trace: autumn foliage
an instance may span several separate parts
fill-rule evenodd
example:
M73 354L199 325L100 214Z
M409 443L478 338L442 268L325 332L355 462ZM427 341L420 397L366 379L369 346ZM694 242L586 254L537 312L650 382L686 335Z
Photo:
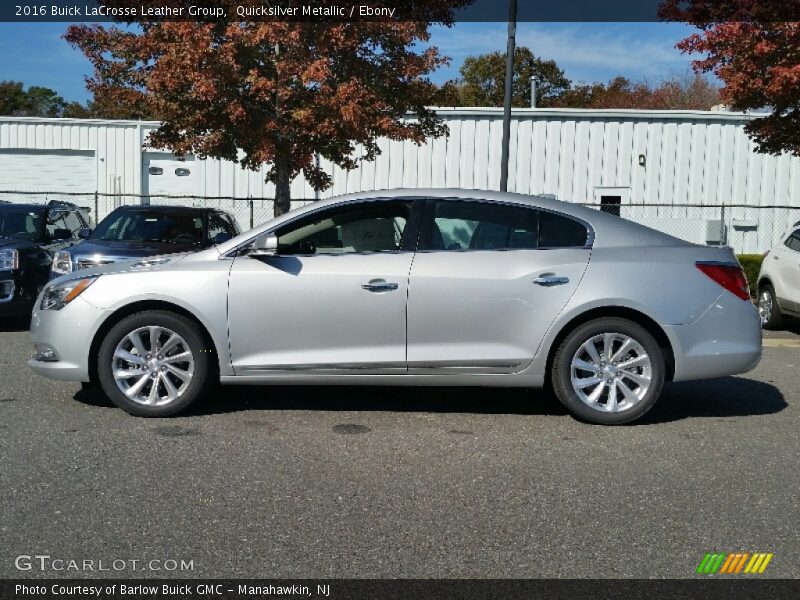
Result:
M678 47L684 52L704 55L693 63L697 72L712 73L724 83L721 93L723 101L736 110L768 109L770 114L749 123L747 129L761 152L772 153L790 152L800 157L800 21L800 2L796 0L667 0L662 4L661 13L664 18L685 20L697 26L701 31L679 42Z
M417 49L415 43L428 41L431 23L452 24L452 10L468 0L428 0L416 8L419 22L378 21L357 23L305 22L235 22L235 2L220 0L216 4L227 5L231 21L139 23L137 30L97 25L71 25L66 34L67 42L81 49L94 65L94 75L86 82L96 101L105 107L162 120L161 126L150 136L149 144L183 155L189 154L235 161L252 171L268 165L267 180L276 183L276 215L288 211L291 180L301 172L316 190L329 187L332 178L315 164L315 153L348 170L357 167L356 146L362 146L364 159L372 160L378 152L378 137L422 143L426 138L446 134L446 128L430 109L437 90L426 76L446 61L435 47ZM103 1L110 6L125 6L127 1ZM416 114L414 121L401 119L410 110Z

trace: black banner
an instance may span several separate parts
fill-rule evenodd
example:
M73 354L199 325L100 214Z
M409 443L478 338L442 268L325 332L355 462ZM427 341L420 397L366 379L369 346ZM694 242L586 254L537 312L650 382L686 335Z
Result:
M334 22L396 20L405 21L426 20L444 7L433 7L422 0L115 0L4 0L0 5L0 22L105 22L117 20L126 22L141 21L301 21ZM665 20L658 10L664 0L518 0L517 21L522 22L642 22ZM454 0L458 8L452 15L453 20L459 22L502 22L508 19L508 0ZM800 20L800 0L787 0L774 8L760 14L759 18L778 21ZM730 20L736 19L737 3L718 0L723 9L730 11Z
M415 599L462 600L519 599L578 600L594 598L618 598L622 600L655 600L663 598L743 599L755 600L800 597L800 580L774 580L740 576L727 578L679 580L386 580L59 580L5 580L0 583L0 599L81 600L96 598L107 600L156 600L204 598L219 600L271 599L276 598L328 600L404 600Z

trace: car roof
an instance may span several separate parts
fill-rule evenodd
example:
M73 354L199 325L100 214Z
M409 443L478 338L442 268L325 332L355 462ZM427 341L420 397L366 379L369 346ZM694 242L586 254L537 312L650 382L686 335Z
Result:
M21 203L9 202L0 202L0 208L19 208L25 210L44 210L52 207L46 204Z
M124 205L117 208L112 212L157 212L179 214L202 214L214 211L228 213L223 209L216 207L180 206L150 204L152 205Z
M606 212L572 203L561 201L551 197L485 190L474 190L451 188L403 188L401 189L376 190L339 196L307 204L265 223L249 232L245 232L216 247L222 253L232 250L262 232L276 227L303 214L327 207L362 200L384 201L402 199L435 198L473 200L517 204L559 213L579 219L590 226L594 232L593 246L598 247L662 246L680 246L693 245L685 241Z

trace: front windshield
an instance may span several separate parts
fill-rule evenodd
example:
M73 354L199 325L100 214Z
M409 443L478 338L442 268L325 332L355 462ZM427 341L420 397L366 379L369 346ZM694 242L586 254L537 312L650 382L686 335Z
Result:
M0 205L0 237L21 239L34 241L40 238L42 230L42 223L43 215L42 211L31 210L31 207L17 207L6 205Z
M145 241L169 243L201 245L203 233L202 219L200 215L158 211L125 211L117 214L112 214L102 221L91 235L89 239L107 241Z

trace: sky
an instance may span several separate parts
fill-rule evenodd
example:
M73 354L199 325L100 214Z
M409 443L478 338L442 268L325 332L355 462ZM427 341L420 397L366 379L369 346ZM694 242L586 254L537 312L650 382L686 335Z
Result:
M693 31L691 27L678 23L520 23L517 30L517 44L529 47L538 57L555 60L573 83L607 81L617 75L656 83L669 76L689 73L691 58L675 50L675 44ZM83 78L91 73L90 65L80 52L72 49L61 37L68 25L64 23L0 23L0 80L22 81L27 85L39 85L53 89L67 100L84 102L89 99ZM435 72L431 77L437 84L457 77L459 67L466 56L495 51L505 51L507 30L505 23L458 23L453 28L437 27L432 29L431 43L452 59L451 65Z

